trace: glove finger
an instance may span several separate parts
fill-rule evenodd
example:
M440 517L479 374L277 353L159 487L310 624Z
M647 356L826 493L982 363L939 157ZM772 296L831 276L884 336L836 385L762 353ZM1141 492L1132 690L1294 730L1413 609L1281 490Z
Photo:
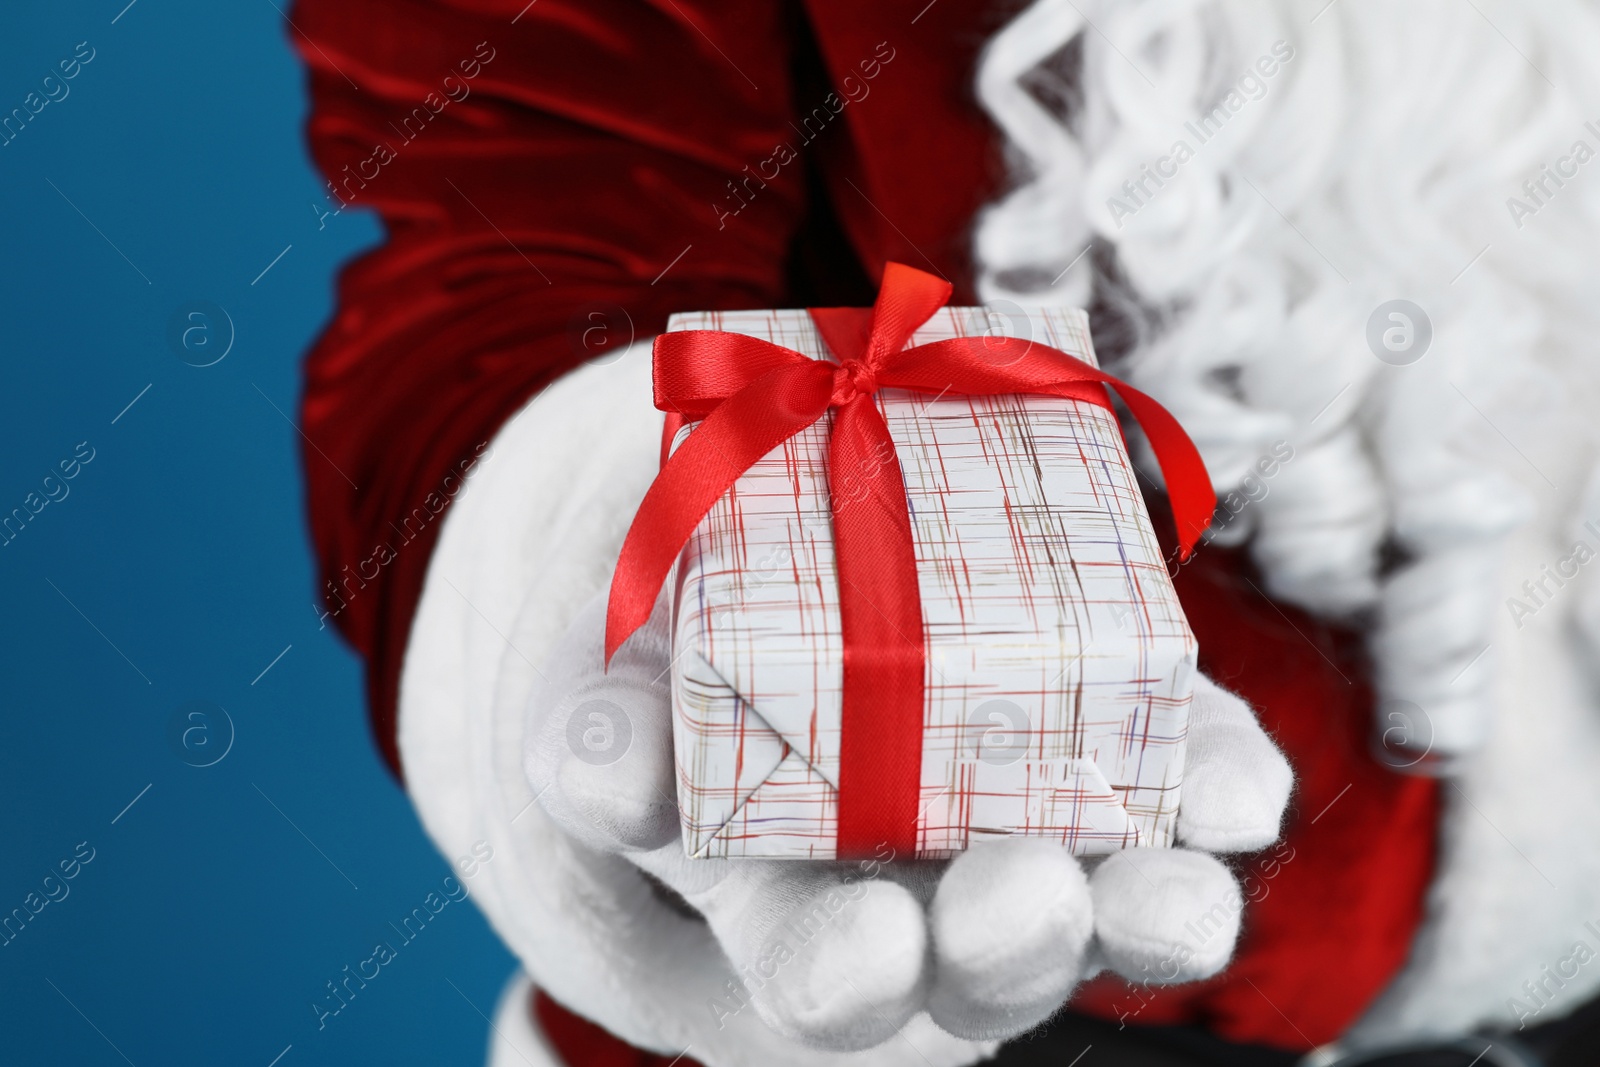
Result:
M732 1014L750 1009L779 1034L814 1047L842 1051L870 1048L890 1039L924 1004L927 982L927 930L924 910L910 890L881 875L882 864L845 865L785 861L688 859L677 843L632 859L704 914L736 974L725 997L710 1006L720 1026Z
M1279 838L1283 815L1293 786L1293 774L1288 762L1260 726L1247 703L1202 676L1197 677L1190 720L1177 833L1186 845L1208 852L1248 852L1267 847Z
M1218 973L1230 959L1239 931L1243 900L1232 874L1213 856L1188 850L1141 847L1115 853L1105 859L1089 878L1099 952L1112 969L1132 981L1148 984L1167 984L1202 979Z
M678 833L671 729L669 608L663 599L648 624L617 652L608 671L602 664L606 598L603 593L583 609L544 669L545 682L532 698L534 721L524 768L541 806L565 832L592 848L607 851L649 850L674 840Z
M1057 843L1041 839L1020 838L980 845L954 859L939 885L929 914L936 972L929 1000L929 1015L948 1033L970 1039L1005 1039L1031 1029L1052 1015L1083 976L1085 956L1095 929L1089 883L1077 861Z

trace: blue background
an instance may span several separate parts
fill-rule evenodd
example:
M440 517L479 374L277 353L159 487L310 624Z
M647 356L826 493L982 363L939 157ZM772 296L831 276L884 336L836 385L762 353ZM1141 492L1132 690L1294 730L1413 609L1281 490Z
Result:
M482 1063L495 1000L514 964L471 904L451 904L322 1030L310 1006L347 964L353 967L449 874L368 740L357 660L317 618L295 425L300 357L330 314L337 266L382 238L372 217L350 210L318 226L324 188L304 152L305 82L282 17L269 0L67 0L8 6L0 19L0 114L10 114L84 40L96 54L0 153L4 230L0 293L0 515L46 498L46 477L84 441L94 455L0 551L0 754L0 916L43 898L44 879L84 841L95 857L0 949L0 1060L6 1063L187 1064ZM187 348L168 339L173 317L193 327ZM203 301L224 310L185 320Z

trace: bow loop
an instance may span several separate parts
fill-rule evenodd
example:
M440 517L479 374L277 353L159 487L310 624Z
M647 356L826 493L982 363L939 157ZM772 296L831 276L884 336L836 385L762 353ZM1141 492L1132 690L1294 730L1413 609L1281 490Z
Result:
M721 331L691 330L658 335L653 345L653 378L654 402L657 409L692 420L704 418L724 402L768 373L781 368L803 367L815 363L798 352L758 338Z
M949 282L902 264L891 262L886 265L881 288L873 310L872 326L864 358L869 367L882 368L900 355L914 332L948 301L953 289Z

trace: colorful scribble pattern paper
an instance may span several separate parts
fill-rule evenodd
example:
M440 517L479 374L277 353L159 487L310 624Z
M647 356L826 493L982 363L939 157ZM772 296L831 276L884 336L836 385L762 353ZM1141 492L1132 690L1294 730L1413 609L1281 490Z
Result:
M918 856L948 856L986 838L1024 834L1052 838L1083 855L1172 842L1197 649L1158 547L1116 419L1106 408L1057 398L937 396L885 389L877 397L903 471L914 537L927 651ZM676 568L673 690L678 793L686 851L693 856L834 859L840 743L842 652L827 465L827 417L759 461L705 518ZM759 337L821 359L827 351L804 310L677 314L668 330L723 329ZM1094 362L1086 314L1077 310L1036 308L1004 329ZM994 327L982 308L946 308L937 313L909 343L983 334ZM854 481L881 475L881 457L870 457L861 470L842 473L840 507L852 506Z

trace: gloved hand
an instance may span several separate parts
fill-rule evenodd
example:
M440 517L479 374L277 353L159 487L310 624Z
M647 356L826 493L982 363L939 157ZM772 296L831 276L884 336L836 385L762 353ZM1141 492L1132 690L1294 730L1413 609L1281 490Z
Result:
M745 986L733 986L713 1012L720 1016L752 1011L781 1035L822 1049L864 1049L886 1042L920 1009L958 1038L1003 1039L1033 1028L1056 1010L1077 983L1106 967L1136 981L1154 984L1205 979L1226 965L1238 933L1242 902L1234 877L1212 853L1253 851L1275 841L1292 785L1291 769L1241 700L1201 676L1192 709L1178 835L1185 848L1135 848L1098 860L1078 860L1056 843L1033 838L987 843L946 862L817 863L744 859L688 859L679 838L671 728L669 612L664 598L648 624L602 669L605 593L584 608L548 661L530 703L525 769L538 802L558 827L589 849L621 855L702 916Z
M952 1037L921 1012L876 1048L850 1053L820 1051L774 1033L774 1029L833 1045L877 1041L919 1004L956 1032L1011 1035L1047 1013L1104 957L1142 981L1176 980L1205 974L1228 956L1240 909L1230 879L1202 854L1133 853L1114 861L1136 888L1123 894L1110 861L1091 878L1055 847L1023 840L973 852L953 862L857 866L685 860L675 834L661 619L624 649L610 676L600 675L600 603L628 524L658 467L661 421L651 404L649 343L643 340L614 362L585 366L559 381L504 426L446 515L406 653L398 736L408 792L429 835L452 862L487 842L494 854L470 879L472 898L540 990L637 1046L719 1067L961 1067L992 1055L993 1042ZM1267 843L1276 832L1289 775L1242 705L1207 686L1197 703L1181 833L1194 848L1247 849ZM574 735L590 760L578 759L567 731L585 685L628 713L629 738L608 765L604 724L582 715ZM784 939L791 958L761 952ZM1186 874L1186 862L1205 869L1208 882ZM809 897L829 917L802 914ZM1143 918L1138 901L1163 921Z

